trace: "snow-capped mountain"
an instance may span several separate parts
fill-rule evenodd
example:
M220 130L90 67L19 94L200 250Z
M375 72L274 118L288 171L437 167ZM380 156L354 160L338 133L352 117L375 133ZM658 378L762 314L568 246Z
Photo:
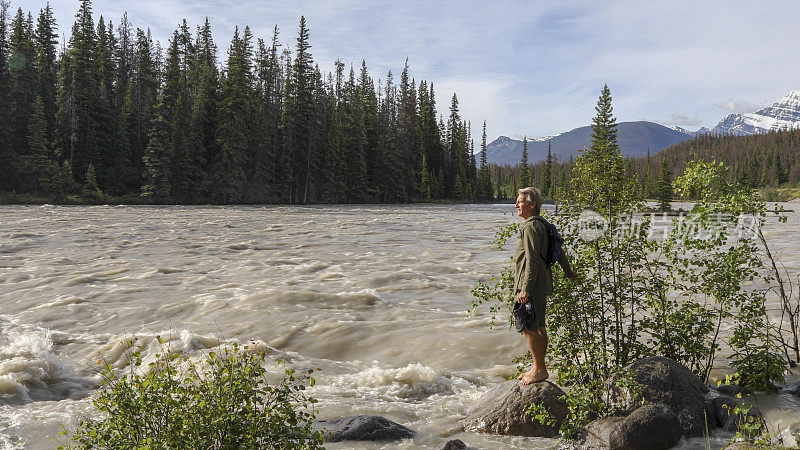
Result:
M694 132L686 129L679 126L670 127L671 129L694 137L697 132Z
M727 116L712 129L710 133L719 134L749 135L784 129L800 128L800 90L791 90L777 102L770 106L752 113L736 114L731 114Z

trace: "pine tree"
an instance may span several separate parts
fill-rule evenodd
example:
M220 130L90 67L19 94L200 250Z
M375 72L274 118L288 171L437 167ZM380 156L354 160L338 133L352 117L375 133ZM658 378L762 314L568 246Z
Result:
M43 107L43 118L46 129L45 137L48 143L54 141L58 72L56 49L58 36L56 32L56 22L54 18L52 9L48 3L45 8L41 10L38 18L35 39L37 82L36 93L41 98Z
M128 128L127 134L130 143L131 165L127 187L128 191L138 190L144 183L144 177L145 172L144 159L155 114L160 81L156 59L152 49L152 41L148 34L137 28L134 48L132 66L132 78L130 86L130 116L126 119Z
M27 135L29 152L23 156L23 171L28 185L26 190L37 196L43 195L48 196L54 194L52 182L55 176L57 166L53 160L49 143L47 139L47 126L44 109L44 105L41 97L37 97L34 103L34 112L30 118Z
M328 168L326 183L329 198L327 200L335 203L344 201L346 197L346 181L345 176L346 166L344 118L346 113L344 99L344 64L339 60L335 60L335 80L333 106L329 130L327 164Z
M608 154L614 154L619 152L619 147L617 141L617 129L616 118L613 117L613 110L611 93L607 85L605 84L595 109L596 114L592 121L592 137L591 150L597 152L604 152Z
M523 147L520 165L519 166L519 183L522 188L532 186L531 171L528 161L528 152L527 137L525 136L523 140Z
M33 104L31 100L36 98L37 76L35 64L36 56L32 19L29 13L27 18L20 7L11 25L10 53L9 64L11 71L11 141L12 149L16 149L18 155L23 156L30 153L27 143L28 128L33 112Z
M447 149L447 169L444 174L445 192L449 198L456 198L455 183L459 176L463 177L464 162L462 160L464 153L462 149L461 134L461 117L458 110L458 98L454 92L450 102L450 116L447 122L445 138L445 145ZM463 195L463 189L458 194Z
M219 148L217 138L217 132L219 125L219 109L220 95L219 90L220 78L216 58L217 47L213 40L210 23L207 16L203 25L198 30L191 67L191 71L188 75L190 85L196 87L190 95L191 110L189 124L191 131L189 138L191 151L190 155L191 159L190 170L194 171L193 180L190 184L194 190L193 201L200 201L211 198L212 175L219 156Z
M76 180L85 180L86 171L90 162L96 170L101 164L98 145L99 142L97 116L102 110L100 106L99 71L96 57L97 51L97 37L95 31L90 0L81 0L69 42L70 48L62 58L62 66L60 72L60 83L58 120L61 136L61 152L69 161Z
M671 172L669 162L667 158L662 158L660 165L660 173L657 184L657 199L659 203L659 206L662 211L666 211L670 210L670 202L672 198L672 187Z
M541 176L540 189L543 197L547 199L552 198L552 191L551 187L553 159L551 149L551 145L548 141L548 153L547 158L545 162L542 167Z
M10 96L12 83L9 65L9 47L7 27L8 19L8 10L10 3L4 0L0 0L0 191L10 191L16 188L18 168L16 153L12 149L12 122L11 105L12 101Z
M215 172L216 179L214 192L216 200L225 203L242 202L246 180L246 165L248 161L249 147L248 131L251 127L250 122L253 113L252 71L251 31L246 27L241 38L237 27L230 47L225 80L223 84L221 94L219 127L217 135L220 152Z
M650 149L648 148L646 157L645 162L645 166L643 178L642 178L640 191L643 198L654 198L654 181L652 171L652 162L650 153Z
M486 148L487 144L486 123L484 120L483 127L480 148L480 165L478 178L479 192L479 198L485 200L493 198L493 189L490 176L489 167L487 161Z
M296 49L294 59L286 85L282 123L282 128L284 151L291 162L291 171L288 196L290 202L306 202L309 184L309 166L312 162L310 134L314 112L312 82L313 66L312 57L310 53L309 33L304 16L301 16L299 33L296 42Z
M94 112L95 131L96 135L97 157L100 162L96 167L97 175L101 185L105 191L115 194L120 194L123 187L122 171L123 167L120 158L118 120L120 113L115 86L115 80L117 73L115 58L117 44L111 22L107 27L102 15L98 18L97 33L97 44L95 58L99 83L98 101L97 108Z

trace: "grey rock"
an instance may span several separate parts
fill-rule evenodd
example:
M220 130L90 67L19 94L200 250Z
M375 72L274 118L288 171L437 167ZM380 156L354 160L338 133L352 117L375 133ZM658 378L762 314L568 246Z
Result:
M783 391L797 396L800 396L800 380L798 380L798 381L790 385L783 389Z
M756 406L744 399L726 395L720 395L713 398L711 402L713 407L716 420L718 425L727 431L736 431L740 425L749 417L751 417L758 421L762 420L762 415ZM735 407L743 407L746 411L745 413L735 412Z
M547 381L521 386L517 380L511 380L490 388L472 407L464 420L464 427L466 431L489 433L495 434L540 437L553 437L558 435L558 429L534 421L524 412L532 404L542 404L559 422L565 419L569 412L566 403L561 397L565 393L557 386Z
M467 448L466 444L462 441L459 439L454 439L456 440L451 440L446 443L442 450L463 450Z
M624 417L604 417L595 420L586 425L585 427L577 432L576 440L576 444L574 448L582 450L604 450L610 448L611 432L615 430L620 422L624 420Z
M706 428L707 419L711 429L716 424L711 409L707 405L705 395L710 390L694 373L676 361L660 356L655 356L638 360L623 369L632 372L634 379L641 389L641 394L645 404L663 404L677 417L682 435L688 437L702 436ZM615 385L616 375L607 381L607 387L612 405L626 414L631 412L640 405L630 388L619 388Z
M659 404L648 404L637 409L626 417L607 417L596 420L587 425L579 434L581 440L576 447L584 450L607 449L619 450L636 449L645 449L652 450L667 449L677 445L681 438L680 425L677 418L666 406Z
M325 442L336 442L348 440L353 441L392 441L414 437L414 431L402 425L377 415L358 415L356 416L348 416L332 420L323 420L315 421L313 425L315 429L322 431Z
M730 396L735 396L738 394L742 394L743 396L747 396L752 395L752 391L744 387L739 386L735 385L722 385L714 389L718 392Z

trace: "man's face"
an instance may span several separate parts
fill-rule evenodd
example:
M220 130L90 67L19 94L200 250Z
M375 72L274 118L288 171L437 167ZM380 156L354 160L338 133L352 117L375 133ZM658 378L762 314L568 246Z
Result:
M519 194L516 200L515 207L517 211L518 216L528 219L527 218L533 215L534 204L528 204L526 201L526 196L523 194Z

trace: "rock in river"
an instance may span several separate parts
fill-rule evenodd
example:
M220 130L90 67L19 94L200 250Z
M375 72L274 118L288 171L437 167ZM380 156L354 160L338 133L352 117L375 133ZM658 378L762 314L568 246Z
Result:
M577 447L584 450L605 449L645 449L652 450L667 449L677 445L681 438L680 425L677 418L666 406L659 404L648 404L640 407L626 417L605 417L592 422L579 432Z
M489 389L473 406L468 412L464 422L465 431L480 432L507 435L549 437L558 436L558 429L534 421L525 413L530 404L542 404L560 423L568 414L568 409L565 401L560 397L565 394L559 387L552 383L546 381L523 386L516 380L512 380L497 385Z
M332 420L321 420L314 422L314 428L323 432L325 442L336 442L348 440L353 441L390 441L404 439L413 437L414 431L402 425L377 415L359 415L355 416L348 416Z
M645 404L661 404L667 407L677 418L682 435L688 437L702 436L706 428L707 417L709 422L708 428L713 428L716 424L712 408L706 403L706 394L710 390L694 373L676 361L660 356L642 358L623 368L633 374L633 378L638 384ZM626 414L631 412L638 407L634 392L629 388L620 388L615 385L616 376L608 380L607 384L612 404Z

